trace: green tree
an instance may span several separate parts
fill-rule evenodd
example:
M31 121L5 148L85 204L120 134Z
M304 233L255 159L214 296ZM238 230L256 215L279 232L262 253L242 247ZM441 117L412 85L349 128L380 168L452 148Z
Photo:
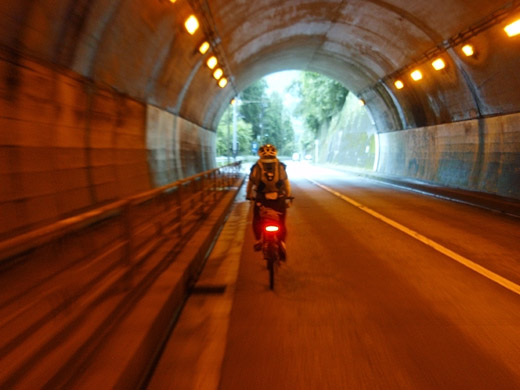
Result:
M329 121L336 114L340 112L343 105L348 94L348 90L340 83L334 80L320 74L311 72L302 72L301 78L293 83L290 88L292 94L300 98L300 102L296 110L295 115L302 117L307 128L316 135L321 125Z
M294 111L295 116L302 118L304 126L304 133L301 138L302 148L307 152L312 152L314 145L314 141L319 134L321 128L329 123L332 117L340 112L348 95L348 91L341 83L320 74L311 72L302 72L300 79L293 82L289 89L289 93L301 100Z
M258 146L267 143L272 143L278 148L280 155L289 156L295 151L294 133L290 115L284 106L282 97L276 92L270 95L267 94L267 83L264 78L251 85L241 93L237 101L237 135L239 146L239 154L252 154L252 143L256 142ZM217 155L222 156L231 156L233 125L233 110L231 105L223 115L217 130Z
M241 92L240 97L240 102L239 113L241 118L252 126L253 136L255 139L262 134L262 130L263 118L265 115L269 99L266 92L267 88L267 83L264 79L260 79Z
M252 136L259 146L266 143L271 143L277 146L280 154L290 155L294 150L294 134L289 114L283 104L282 97L276 92L267 96L267 83L264 78L253 84L242 92L238 100L240 117L252 126Z
M264 128L264 136L260 143L271 143L277 146L280 155L290 156L295 151L294 144L294 132L290 116L283 104L282 98L276 91L270 95L263 126Z
M217 131L217 156L232 156L232 149L233 125L234 127L233 118L233 106L230 105L223 115L219 123ZM253 133L251 124L245 122L245 121L237 117L237 153L240 155L247 155L251 154L251 146L253 138Z

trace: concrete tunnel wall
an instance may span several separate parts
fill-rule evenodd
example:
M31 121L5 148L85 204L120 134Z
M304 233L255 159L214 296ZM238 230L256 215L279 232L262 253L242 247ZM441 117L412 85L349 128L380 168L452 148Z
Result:
M65 69L52 69L28 58L16 64L9 63L4 57L0 62L0 75L10 77L11 89L16 82L16 95L9 95L12 90L3 88L0 106L0 239L68 217L91 208L187 177L215 166L215 133L158 108L135 100L110 88L101 86Z
M520 114L507 115L426 127L379 134L380 153L378 172L416 179L445 186L489 193L520 200Z
M184 20L192 11L189 6L174 10L169 2L132 0L124 1L57 1L5 0L0 6L0 240L87 210L215 167L215 132L201 125L197 118L207 102L195 96L191 99L186 97L186 87L191 85L197 90L207 90L207 82L211 75L197 79L195 74L201 69L202 58L193 54L193 44L183 27Z

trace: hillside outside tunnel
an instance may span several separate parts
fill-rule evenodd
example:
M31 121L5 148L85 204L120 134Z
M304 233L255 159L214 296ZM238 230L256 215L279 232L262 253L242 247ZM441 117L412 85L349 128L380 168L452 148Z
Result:
M519 89L518 66L520 36L509 37L503 28L520 18L520 2L516 1L388 1L227 1L177 0L51 1L5 0L0 7L0 74L2 78L0 149L1 184L0 214L2 222L0 236L5 238L115 200L163 185L215 166L215 129L230 100L254 81L269 73L289 69L316 71L340 81L359 98L365 100L380 137L378 172L520 199ZM189 34L184 23L193 15L200 26ZM219 68L228 84L222 89L212 73ZM439 71L432 68L432 62L441 58L444 65ZM423 79L414 82L410 74L420 70ZM217 62L213 70L208 69L207 60L214 57ZM466 56L461 49L471 46L474 54ZM205 41L209 46L204 55L198 50Z

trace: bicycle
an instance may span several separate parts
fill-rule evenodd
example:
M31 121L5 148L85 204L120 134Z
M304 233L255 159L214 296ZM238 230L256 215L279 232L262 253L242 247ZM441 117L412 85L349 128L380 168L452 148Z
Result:
M265 206L259 202L257 204L260 210L260 217L262 228L262 235L261 239L263 256L267 263L267 267L269 274L269 288L273 291L275 283L275 275L286 255L285 250L282 246L280 236L282 227L281 218L282 213ZM286 199L292 200L295 198L291 197Z

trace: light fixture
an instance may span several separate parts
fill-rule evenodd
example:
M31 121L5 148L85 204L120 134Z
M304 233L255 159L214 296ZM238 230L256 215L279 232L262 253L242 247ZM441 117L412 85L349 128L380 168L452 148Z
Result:
M472 45L468 44L465 45L461 48L463 49L461 49L464 54L469 57L470 56L474 55L474 49Z
M230 102L231 105L234 105L236 103L236 99L234 97Z
M444 69L446 65L443 59L439 58L432 62L432 66L435 70L439 70Z
M228 82L226 78L224 77L223 77L219 80L218 85L222 88L224 88L227 84Z
M414 81L418 81L422 79L423 77L423 76L420 70L414 70L410 75L411 77Z
M185 23L185 27L189 34L193 35L199 27L199 23L197 19L194 15L190 15L192 16L189 16Z
M223 70L221 68L217 68L213 73L213 77L217 80L218 80L222 77L223 73Z
M207 65L210 69L214 69L218 62L217 58L215 56L211 56L207 61Z
M365 101L363 99L359 99L358 102L360 106L364 106L365 105Z
M506 33L509 37L512 37L517 35L520 34L520 19L506 26L504 29Z
M170 1L172 4L176 2L176 0L170 0Z
M202 43L199 48L199 52L202 54L206 54L210 48L210 46L209 42L206 41Z
M400 80L396 80L394 83L394 86L399 90L403 88L404 87L404 83Z

